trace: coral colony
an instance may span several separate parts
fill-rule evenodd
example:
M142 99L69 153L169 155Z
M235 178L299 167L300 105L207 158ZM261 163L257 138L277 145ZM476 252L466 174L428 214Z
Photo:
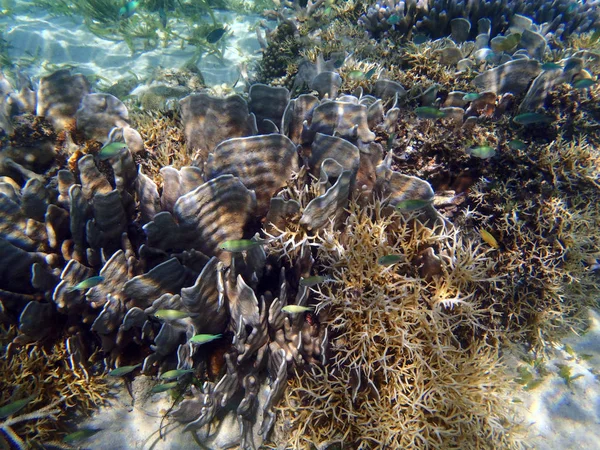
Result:
M410 1L404 2L277 2L265 15L278 18L279 26L266 32L262 60L245 95L203 89L201 77L183 70L137 103L94 90L85 76L63 68L32 83L6 70L2 82L0 170L0 310L3 377L0 381L0 445L21 448L62 445L98 432L65 425L69 411L87 411L101 402L106 375L130 379L141 374L156 378L155 392L170 391L176 402L166 417L207 448L413 448L520 448L524 443L510 403L515 389L501 358L504 346L518 341L540 355L567 330L585 326L581 313L597 299L600 216L599 45L600 6L598 2L486 1ZM123 14L141 14L142 4L132 3ZM171 98L178 99L178 108L167 107Z

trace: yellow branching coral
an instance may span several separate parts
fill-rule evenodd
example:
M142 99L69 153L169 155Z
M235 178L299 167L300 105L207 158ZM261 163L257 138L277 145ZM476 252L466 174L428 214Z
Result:
M352 202L343 233L322 232L317 260L321 271L334 281L314 289L321 323L329 328L331 345L329 362L323 367L312 366L291 380L280 410L283 417L280 421L276 441L287 439L288 448L309 448L339 441L349 448L510 448L518 446L511 414L506 406L509 386L499 354L496 310L487 292L500 281L490 250L446 224L433 227L425 226L415 214L405 217L387 212L378 201L364 208ZM377 263L381 257L394 254L401 258L395 265L387 266Z
M109 391L101 376L78 372L70 368L65 344L61 341L48 348L41 344L30 344L20 347L12 345L5 349L5 353L0 359L0 405L4 406L18 400L33 396L31 402L15 415L0 421L0 447L5 437L21 448L40 448L63 435L66 428L58 422L70 412L87 413L93 408L102 404L104 395ZM16 336L16 329L0 329L0 342L4 344L9 342Z
M523 172L516 171L512 176L490 182L481 182L472 189L470 196L479 211L490 211L489 217L470 218L460 224L466 229L474 222L486 223L500 239L501 249L493 255L498 268L505 276L489 293L497 299L498 311L502 316L508 339L527 342L533 349L542 350L548 342L556 341L573 327L579 329L584 326L586 306L594 304L600 293L597 284L597 278L592 268L600 255L600 197L599 180L600 154L584 138L570 142L558 139L547 145L530 148L527 158L535 160L537 169L533 172L523 166Z

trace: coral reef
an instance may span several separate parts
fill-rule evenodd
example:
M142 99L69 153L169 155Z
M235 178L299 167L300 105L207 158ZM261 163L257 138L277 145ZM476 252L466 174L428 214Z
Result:
M58 347L76 372L90 367L85 355L101 352L106 370L138 364L152 378L180 369L179 400L170 417L206 446L250 449L272 444L281 448L325 448L342 444L354 448L518 448L520 434L506 400L512 388L501 358L503 343L519 341L542 352L568 328L581 326L581 310L597 298L598 238L598 131L597 55L589 48L558 54L555 37L596 26L588 2L563 14L571 20L560 25L541 8L534 21L514 14L511 24L495 19L514 3L398 3L398 23L374 32L380 42L365 36L357 26L360 3L331 7L322 2L286 2L270 13L281 22L268 36L259 78L266 84L252 84L247 95L215 95L203 90L200 74L187 81L175 73L139 91L139 101L126 105L110 94L95 93L85 77L64 70L41 78L36 94L30 82L2 80L0 172L0 305L7 322L18 323L18 336L10 336L12 352ZM418 43L424 33L444 37L433 42ZM52 416L54 397L39 407Z
M19 448L43 448L55 441L60 441L66 430L65 421L77 415L86 415L103 403L103 396L109 391L101 375L85 371L85 361L70 359L65 345L61 340L51 347L35 344L19 347L9 343L16 337L16 329L1 327L0 340L3 349L0 361L0 369L3 375L0 381L0 405L4 406L14 401L30 397L30 401L21 411L0 421L0 442L10 448L7 439ZM57 422L64 424L57 426Z
M280 410L283 415L275 442L286 441L289 448L309 448L309 444L326 447L336 441L357 448L423 448L484 448L491 441L503 448L514 447L510 415L504 400L509 385L503 374L493 330L497 317L489 298L478 294L498 282L497 263L480 243L463 238L458 230L441 225L428 227L413 214L406 216L388 211L377 201L366 208L353 204L343 232L325 231L320 238L316 263L332 282L314 288L320 322L328 326L331 347L327 366L311 367L291 381ZM384 255L398 255L400 262L389 268L377 262Z
M600 21L600 16L597 10L597 2L591 1L575 5L567 1L555 2L551 5L543 1L526 1L518 0L494 2L484 1L462 2L429 0L421 3L415 0L403 1L383 0L368 7L367 11L360 17L358 23L375 38L383 34L411 35L415 33L423 33L435 38L446 36L451 34L475 37L476 26L479 19L489 19L491 23L491 37L495 36L506 31L509 25L507 18L517 14L529 17L539 24L541 33L545 35L550 33L565 37L574 32L582 33L595 29ZM457 32L457 28L464 28L465 32ZM466 20L465 24L461 23L460 19ZM468 23L473 26L464 26Z

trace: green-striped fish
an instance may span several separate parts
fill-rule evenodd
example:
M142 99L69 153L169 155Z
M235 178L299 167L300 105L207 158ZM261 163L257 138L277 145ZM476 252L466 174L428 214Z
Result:
M69 434L63 438L63 442L71 444L90 437L103 430L102 429L84 428Z
M381 257L377 260L378 264L386 266L389 266L397 263L403 260L405 258L401 255L397 255L394 254L390 255L386 255Z
M488 159L494 156L497 153L493 147L485 145L481 146L471 147L466 150L467 154L482 159Z
M437 119L446 117L446 112L441 111L437 108L428 106L418 107L414 111L418 118L423 119Z
M119 154L123 149L127 148L127 144L120 142L113 142L103 146L100 151L98 155L99 159L103 161L111 158Z
M240 240L234 240L226 241L220 244L219 248L225 251L232 252L241 252L249 250L255 246L262 245L267 241L263 240L258 240L242 239Z
M89 289L98 285L104 281L104 277L102 276L93 276L83 281L72 287L68 288L68 291L83 290Z
M365 78L365 74L363 71L359 70L352 70L354 71L350 71L348 74L349 79L357 81L361 80Z
M153 315L157 318L162 320L169 321L181 319L191 317L190 313L184 311L169 309L161 309L156 311Z
M509 148L513 150L523 150L526 148L526 144L523 141L515 139L513 140L511 140L508 144Z
M318 276L313 276L305 278L301 278L299 282L299 285L305 287L312 287L320 283L325 282L329 280L330 279L324 276L320 276L316 275Z
M591 79L581 79L572 83L572 86L577 89L582 89L589 88L595 85L596 83L597 82Z
M525 113L515 116L513 119L514 122L520 125L528 125L544 123L549 123L554 122L552 118L546 115L538 113Z
M0 407L0 419L3 419L12 415L16 413L23 408L38 396L36 395L32 395L20 400L15 401L7 405Z
M370 80L375 73L377 69L377 67L373 67L373 68L366 72L365 74L365 78L366 80Z
M169 390L175 388L178 384L177 380L172 382L155 385L155 386L151 388L150 393L161 393Z
M113 370L108 373L108 376L117 377L126 375L132 372L136 369L142 365L140 364L135 364L137 365L123 366L122 366Z
M201 345L221 338L223 334L197 334L191 338L189 342Z
M186 374L192 373L196 370L194 369L178 369L174 370L171 370L164 373L160 376L161 381L162 380L171 380L179 377Z
M476 100L480 98L480 94L478 93L467 93L467 94L463 96L462 100L467 102L471 102Z
M314 308L310 307L309 307L297 305L287 305L282 308L282 312L283 311L290 314L296 314L305 312L310 311Z
M396 206L396 208L404 212L415 211L426 207L432 203L428 200L416 199L408 199L399 202Z
M546 63L545 63L541 66L542 70L547 71L562 69L562 67L560 64L553 62L548 62Z

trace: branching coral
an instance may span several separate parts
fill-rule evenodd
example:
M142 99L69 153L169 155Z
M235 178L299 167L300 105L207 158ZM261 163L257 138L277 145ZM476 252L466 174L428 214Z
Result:
M313 367L292 380L281 409L284 419L279 430L281 437L289 436L287 448L307 448L337 441L354 448L408 448L413 447L446 448L510 448L517 445L512 434L510 415L504 404L509 384L504 375L495 338L496 314L485 297L487 289L499 282L490 253L479 244L461 236L456 230L443 226L427 227L414 216L404 217L392 215L378 202L366 208L351 204L345 230L340 235L326 231L322 234L317 261L334 282L315 288L320 320L330 328L331 360L323 367ZM378 259L389 254L400 255L401 261L392 267L378 264Z
M14 401L31 396L35 396L24 409L0 422L0 428L11 441L20 448L37 448L59 437L64 431L64 425L59 425L55 421L67 418L67 413L75 412L86 414L94 407L103 403L103 397L107 391L107 386L100 376L83 372L79 369L69 367L67 351L62 341L47 349L43 344L34 344L18 347L12 344L6 348L5 353L0 360L0 370L3 375L0 379L0 405L4 406ZM1 329L0 339L4 344L14 338L15 329Z
M585 306L592 304L598 296L597 277L591 269L600 252L598 231L600 222L598 171L600 156L594 146L588 144L584 138L569 142L559 139L549 144L528 149L526 154L514 155L512 175L490 179L475 186L470 195L480 211L490 212L490 218L483 221L470 216L466 225L478 223L487 226L499 237L501 248L496 257L498 265L507 276L497 287L496 297L504 318L504 325L513 339L526 340L535 348L540 349L548 342L554 341L571 327L581 328ZM523 159L535 160L538 168L535 172L528 171Z

